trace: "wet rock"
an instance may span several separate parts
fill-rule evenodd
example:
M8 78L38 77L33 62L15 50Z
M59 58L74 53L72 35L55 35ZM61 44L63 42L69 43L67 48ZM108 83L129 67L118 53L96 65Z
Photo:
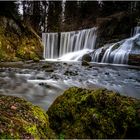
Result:
M50 64L44 64L42 67L43 70L45 70L45 72L53 72L54 70L53 65L52 67L53 63L52 65Z
M44 71L47 72L53 72L55 70L52 68L48 68Z
M37 77L36 78L36 79L43 80L47 79L44 77L39 76Z
M82 66L89 66L90 64L88 63L92 61L92 59L91 54L93 53L92 51L92 53L88 54L86 54L82 57L81 62L82 60Z
M21 99L17 97L8 96L4 96L0 95L0 139L40 139L55 138L53 131L51 130L49 126L49 122L47 114L40 108L31 104L23 99Z
M91 62L92 58L90 55L91 54L86 54L82 57L82 61Z
M140 109L140 101L133 98L122 96L116 93L114 93L105 89L100 89L90 90L79 88L71 88L67 90L66 90L63 95L59 96L54 102L47 112L49 116L50 123L50 127L61 137L63 134L63 138L70 139L76 138L77 139L94 139L98 138L102 139L112 138L110 139L117 138L140 138L140 118L138 114Z
M50 78L57 80L61 78L60 75L56 74L52 74Z
M105 75L109 75L109 72L105 72Z
M66 70L64 73L64 75L70 76L74 76L78 75L77 71L72 71Z
M82 66L90 66L89 62L85 61L82 61Z
M44 64L42 67L43 69L50 68L52 66L49 64Z
M140 54L130 54L129 57L128 63L129 65L133 65L140 66Z

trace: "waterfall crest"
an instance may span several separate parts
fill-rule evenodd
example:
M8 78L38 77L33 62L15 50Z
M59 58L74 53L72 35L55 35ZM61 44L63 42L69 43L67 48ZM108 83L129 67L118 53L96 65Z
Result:
M97 37L96 32L97 28L95 26L94 28L82 30L69 32L62 32L59 34L57 33L42 33L42 39L44 46L44 58L47 59L53 59L61 57L66 54L68 53L77 52L77 51L81 52L80 50L84 50L84 48L87 52L87 49L92 50L95 48L96 38ZM60 40L58 39L60 38ZM83 55L83 51L82 52ZM60 37L59 36L60 34Z

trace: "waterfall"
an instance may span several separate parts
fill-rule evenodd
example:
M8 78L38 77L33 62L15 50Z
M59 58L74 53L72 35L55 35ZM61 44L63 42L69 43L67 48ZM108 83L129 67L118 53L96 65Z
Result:
M122 64L126 64L128 63L129 55L129 54L134 53L135 43L139 43L140 39L140 34L139 34L135 35L135 36L124 40L120 42L118 42L109 47L105 52L101 62L104 63L109 63Z
M134 31L133 36L127 39L125 39L119 42L113 44L107 47L103 47L98 49L93 53L92 57L92 61L95 62L109 63L120 64L128 64L129 56L129 55L134 54L140 54L140 27L135 27ZM100 56L102 52L103 53L102 60ZM104 49L104 53L103 51Z
M128 64L129 56L132 55L140 54L140 27L135 27L134 32L132 37L123 40L112 44L108 44L106 45L101 48L95 50L95 46L97 35L96 37L96 32L97 28L86 29L77 31L66 32L56 33L43 33L42 35L42 39L44 46L44 58L47 59L55 59L65 61L71 60L76 61L81 60L82 56L89 53L91 55L93 63L94 62L110 63L121 64Z
M42 39L44 46L44 58L47 59L52 59L61 57L66 54L79 51L80 52L81 52L80 50L85 50L87 53L87 49L92 50L95 48L96 37L96 30L97 30L94 26L94 28L82 30L69 32L61 32L60 35L60 39L59 41L59 37L58 33L42 33ZM83 51L82 52L83 55Z
M58 56L58 33L42 33L42 40L45 47L44 48L44 58L52 58L50 59L54 58L57 58ZM46 47L47 46L49 47Z
M134 36L139 33L140 33L140 26L136 26L134 29L133 36Z
M100 62L100 55L102 52L103 48L103 47L96 50L95 51L92 56L92 60L95 62Z

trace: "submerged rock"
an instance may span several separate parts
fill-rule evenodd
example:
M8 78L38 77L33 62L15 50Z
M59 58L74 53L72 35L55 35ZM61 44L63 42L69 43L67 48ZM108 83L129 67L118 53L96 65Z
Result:
M48 115L40 108L31 104L23 99L17 98L19 97L6 96L0 95L0 139L38 139L55 138L54 135L54 134L50 128L49 129L49 124Z
M50 126L60 137L67 138L79 138L77 139L88 138L90 139L97 138L140 138L140 115L138 115L140 111L140 105L140 101L133 98L122 96L116 93L114 93L105 89L88 90L80 88L71 88L67 90L66 90L63 95L59 96L52 105L47 112L49 117L50 122Z

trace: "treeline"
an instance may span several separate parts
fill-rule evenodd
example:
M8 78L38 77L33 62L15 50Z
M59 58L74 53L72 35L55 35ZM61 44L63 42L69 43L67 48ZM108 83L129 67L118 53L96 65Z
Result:
M24 24L25 23L31 25L37 33L46 32L55 32L72 30L91 27L97 24L96 22L98 17L99 18L106 17L116 13L125 11L126 12L132 15L135 13L137 15L134 22L137 23L137 22L140 18L139 19L140 11L140 2L138 1L75 1L67 1L69 0L63 1L51 1L45 0L41 1L34 1L24 0L22 1L1 1L0 4L0 15L11 17L17 20L22 20Z

